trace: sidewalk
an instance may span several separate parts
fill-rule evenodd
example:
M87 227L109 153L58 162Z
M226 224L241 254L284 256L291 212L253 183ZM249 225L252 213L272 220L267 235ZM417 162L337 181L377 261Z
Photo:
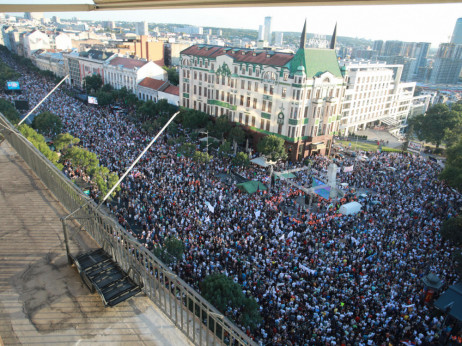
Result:
M6 345L19 344L82 344L103 345L107 344L152 345L192 345L181 331L145 296L141 294L112 308L105 308L98 294L91 294L89 290L83 283L75 268L67 264L60 217L68 214L6 141L0 144L0 341ZM70 242L71 252L75 253L98 247L85 232L77 232Z

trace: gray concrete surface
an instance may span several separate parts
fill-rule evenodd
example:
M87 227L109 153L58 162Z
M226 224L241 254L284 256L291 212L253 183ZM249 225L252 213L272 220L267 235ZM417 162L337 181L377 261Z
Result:
M373 141L381 140L386 141L390 142L389 143L385 145L392 148L401 148L403 141L400 140L385 130L384 130L365 129L367 130L356 131L356 134L360 136L367 136L368 140L375 140Z
M105 308L99 296L91 293L81 280L75 268L67 264L60 217L68 214L7 142L0 144L0 345L32 344L47 345L53 344L72 345L109 345L191 345L188 340L146 296L140 295L122 303L113 308ZM84 232L73 226L76 234L71 241L71 252L75 253L97 247L91 238Z

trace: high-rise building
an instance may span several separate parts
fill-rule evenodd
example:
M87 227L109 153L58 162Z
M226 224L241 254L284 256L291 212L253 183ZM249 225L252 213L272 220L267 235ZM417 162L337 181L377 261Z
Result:
M258 37L258 41L262 41L263 39L263 25L259 25Z
M271 23L272 17L265 17L264 24L264 33L263 40L269 43L270 43L271 39Z
M227 115L230 120L245 125L255 134L255 139L260 138L262 134L273 134L285 140L292 160L296 160L317 153L324 154L330 151L333 133L338 131L338 121L341 109L340 104L344 90L344 78L337 59L335 48L321 49L306 48L306 25L302 34L299 48L295 54L263 50L258 50L202 45L194 45L182 51L180 70L180 106L202 111L214 116ZM331 43L337 41L334 34Z
M440 45L433 64L433 68L432 72L430 76L430 83L437 84L456 84L459 78L460 73L462 68L462 45L450 43L444 43Z
M139 36L143 35L147 35L149 34L148 27L148 23L145 21L141 22L139 22L135 23L136 33L136 35L140 35Z
M400 41L386 41L382 52L382 56L397 56L402 54L402 50L404 45L404 42Z
M458 18L460 19L457 19L454 29L451 39L451 43L456 44L462 44L462 18Z
M379 57L381 54L384 42L383 40L375 40L373 46L373 51L376 51L376 53Z
M105 21L104 23L103 21L103 26L109 30L114 30L115 28L115 22L113 21Z
M275 32L275 40L274 45L277 46L281 47L283 44L283 32Z

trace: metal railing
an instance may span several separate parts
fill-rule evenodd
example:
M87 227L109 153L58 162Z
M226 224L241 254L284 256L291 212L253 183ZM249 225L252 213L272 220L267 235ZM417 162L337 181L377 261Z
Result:
M96 209L97 205L92 201L26 139L19 132L0 112L0 132L53 194L67 210L73 211L87 204L74 214L74 218L79 220L81 226L120 266L135 282L141 286L143 291L172 321L195 345L257 345L250 338L228 319L224 316L191 287L176 275L132 236L121 227L114 218L101 209Z

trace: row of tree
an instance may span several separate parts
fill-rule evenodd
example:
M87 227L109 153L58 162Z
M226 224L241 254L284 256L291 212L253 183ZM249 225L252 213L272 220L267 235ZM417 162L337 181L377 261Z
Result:
M447 105L441 104L437 104L429 109L425 115L420 115L410 119L408 131L409 135L415 134L421 140L435 144L437 149L444 143L446 147L446 160L445 167L440 177L453 187L462 190L462 162L461 158L462 152L462 104L454 104L450 109ZM436 153L442 153L443 151L438 149Z
M421 140L435 144L437 148L436 153L443 153L439 146L443 144L446 146L446 159L445 166L439 177L455 189L462 191L462 104L455 104L450 107L443 104L437 104L429 109L425 115L420 115L410 119L408 132L412 135L414 133ZM454 215L444 221L441 228L441 234L444 238L453 242L460 247L452 253L458 266L458 270L462 275L462 252L460 246L462 245L462 215Z

